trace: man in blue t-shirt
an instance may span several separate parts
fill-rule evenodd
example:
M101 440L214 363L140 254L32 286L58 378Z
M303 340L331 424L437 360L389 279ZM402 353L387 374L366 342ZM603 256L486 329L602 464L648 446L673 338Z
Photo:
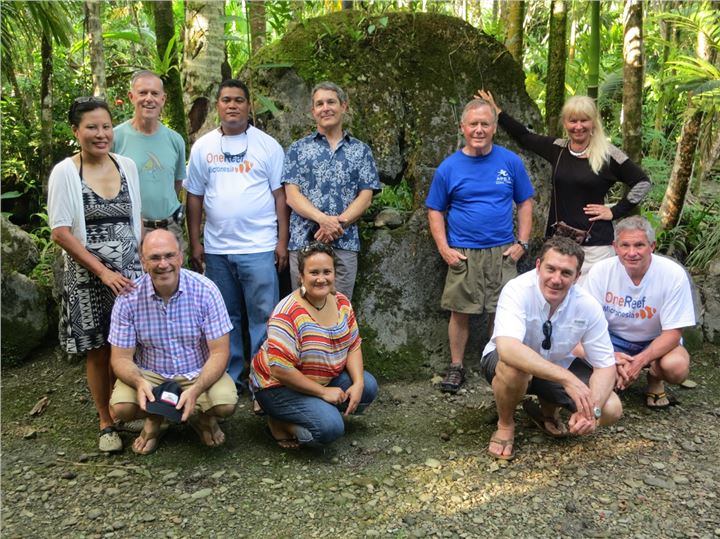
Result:
M505 148L492 144L497 127L497 116L493 107L483 99L474 99L465 106L460 124L465 140L465 146L442 161L435 174L426 201L430 229L440 254L449 267L441 303L442 308L451 311L448 330L452 364L440 386L444 392L456 393L465 380L463 361L468 335L470 314L488 313L488 333L492 333L495 309L502 285L516 275L516 262L527 252L532 223L532 198L534 190L520 157ZM517 240L513 228L513 202L517 208Z
M175 234L184 252L183 227L184 221L183 208L179 199L182 183L186 176L185 155L185 142L181 135L165 126L159 119L166 100L162 79L151 71L143 70L134 74L128 95L134 107L134 114L131 119L114 128L114 152L130 158L136 163L140 180L142 215L144 227L149 230L160 228L169 230Z

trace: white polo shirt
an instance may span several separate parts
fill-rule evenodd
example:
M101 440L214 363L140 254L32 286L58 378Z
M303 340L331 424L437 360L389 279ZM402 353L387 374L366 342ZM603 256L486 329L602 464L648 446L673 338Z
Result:
M594 368L603 368L615 365L615 358L608 332L608 327L600 304L582 288L573 286L550 320L552 324L551 350L544 350L541 345L544 339L542 327L547 320L551 308L539 289L537 270L532 270L508 282L501 292L497 306L493 335L483 351L483 356L495 350L497 337L511 337L517 339L547 360L565 368L569 367L575 357L570 353L578 343L582 343L585 350L587 362Z
M638 286L634 284L617 256L597 263L591 270L583 286L602 306L612 334L631 342L645 342L653 340L664 330L684 328L695 325L695 315L689 278L683 267L668 258L653 254L649 268Z

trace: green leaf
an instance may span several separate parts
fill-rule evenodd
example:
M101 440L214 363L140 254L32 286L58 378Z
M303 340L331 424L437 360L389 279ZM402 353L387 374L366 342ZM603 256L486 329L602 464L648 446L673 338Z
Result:
M21 193L18 191L7 191L9 192L5 192L0 195L0 199L4 200L7 199L13 199L21 197L23 193Z
M281 111L277 107L272 100L265 96L258 93L257 97L262 106L262 108L255 113L260 114L265 112L269 112L274 115L276 115Z
M375 32L376 28L377 27L373 24L370 24L367 29L368 34L371 35Z
M290 62L279 62L277 63L270 63L260 64L256 67L260 69L286 68L293 67L294 64Z

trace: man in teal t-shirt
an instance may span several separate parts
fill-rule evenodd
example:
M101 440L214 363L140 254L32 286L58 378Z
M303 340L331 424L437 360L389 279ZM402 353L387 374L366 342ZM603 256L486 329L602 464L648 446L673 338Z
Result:
M132 78L130 90L128 94L135 110L133 118L121 124L114 129L114 152L130 158L136 163L139 173L143 222L146 229L164 228L171 231L178 237L184 252L183 229L184 213L179 197L186 174L185 157L185 142L179 134L163 125L159 120L166 98L162 80L153 72L145 70L136 73Z

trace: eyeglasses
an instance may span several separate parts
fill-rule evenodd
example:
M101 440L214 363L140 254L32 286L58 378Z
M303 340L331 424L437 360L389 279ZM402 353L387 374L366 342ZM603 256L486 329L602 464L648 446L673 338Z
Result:
M241 163L244 159L246 155L248 147L246 146L245 150L241 152L236 154L232 154L227 152L223 149L223 140L226 135L221 135L221 139L220 144L221 148L221 152L224 156L225 162L234 163ZM249 146L249 139L248 144Z
M541 346L545 350L550 350L551 346L552 324L550 320L548 320L543 323L542 327L542 331L545 338L542 342Z
M178 252L172 252L170 253L147 256L148 261L154 264L160 263L161 261L166 260L169 262L173 260L178 256Z

